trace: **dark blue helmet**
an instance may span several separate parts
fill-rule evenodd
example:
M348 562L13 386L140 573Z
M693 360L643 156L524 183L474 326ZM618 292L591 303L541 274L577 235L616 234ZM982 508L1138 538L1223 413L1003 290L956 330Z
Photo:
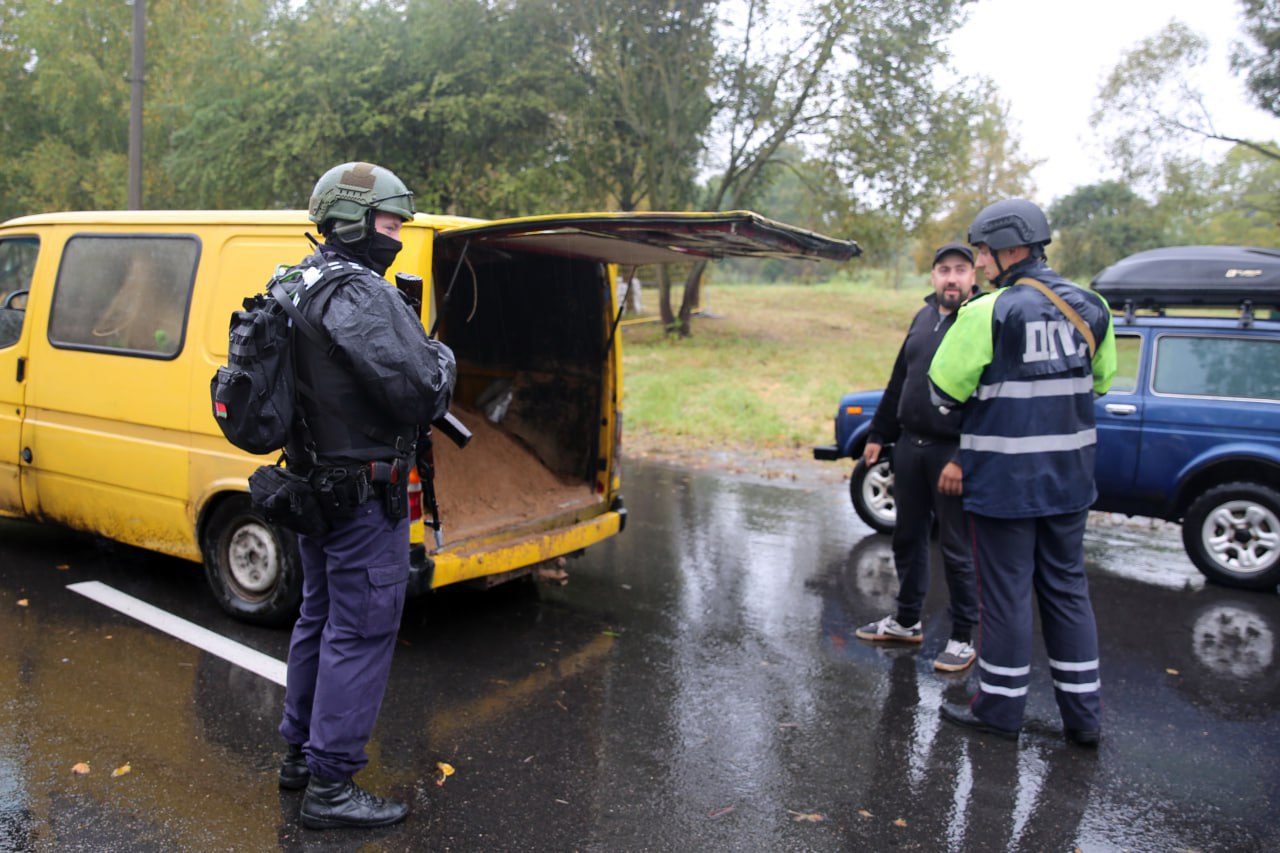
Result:
M968 231L968 242L973 245L985 243L992 251L1020 246L1044 246L1052 241L1047 217L1037 205L1025 199L1008 199L987 206L975 218Z

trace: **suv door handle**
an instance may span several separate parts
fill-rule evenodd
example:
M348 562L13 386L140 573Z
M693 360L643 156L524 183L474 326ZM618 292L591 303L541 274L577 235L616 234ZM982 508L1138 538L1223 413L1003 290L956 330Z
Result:
M1136 405L1130 404L1111 403L1104 406L1105 411L1110 414L1119 416L1132 415L1137 411Z

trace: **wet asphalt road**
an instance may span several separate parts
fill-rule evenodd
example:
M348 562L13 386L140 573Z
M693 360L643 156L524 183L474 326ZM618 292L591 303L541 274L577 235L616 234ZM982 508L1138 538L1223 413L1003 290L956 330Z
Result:
M1089 534L1090 577L1103 647L1104 743L1094 752L1062 741L1042 649L1034 660L1028 731L1017 745L968 733L939 721L938 705L967 697L967 675L939 676L930 663L947 639L940 577L935 577L922 650L882 648L852 638L855 626L892 611L895 586L887 537L872 534L855 519L843 485L764 482L632 462L625 473L630 522L624 534L571 563L568 587L442 594L410 603L363 785L410 800L415 811L404 825L379 830L312 832L296 823L300 796L275 787L282 687L66 590L69 583L96 579L283 661L288 633L244 626L224 618L206 594L199 568L32 525L0 521L0 850L867 850L1280 850L1280 597L1203 586L1171 531L1095 523ZM437 786L437 762L457 771Z

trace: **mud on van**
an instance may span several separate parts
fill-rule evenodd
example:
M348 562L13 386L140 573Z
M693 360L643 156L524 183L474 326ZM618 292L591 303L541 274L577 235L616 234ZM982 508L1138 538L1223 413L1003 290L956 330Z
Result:
M229 317L245 298L260 291L279 263L294 263L310 251L306 212L158 211L37 214L0 223L0 515L55 523L204 564L210 587L225 611L249 621L279 625L295 616L301 593L301 571L293 535L267 524L247 500L247 475L270 458L244 454L225 441L210 412L209 378L226 359ZM736 255L844 260L859 253L856 245L737 212L706 214L583 214L490 222L420 214L402 230L403 249L391 271L419 275L427 282L422 317L454 351L460 365L453 412L475 436L464 450L437 436L434 446L444 545L423 534L420 501L414 501L412 593L470 580L501 581L569 555L621 531L625 521L618 465L622 425L622 384L614 267Z

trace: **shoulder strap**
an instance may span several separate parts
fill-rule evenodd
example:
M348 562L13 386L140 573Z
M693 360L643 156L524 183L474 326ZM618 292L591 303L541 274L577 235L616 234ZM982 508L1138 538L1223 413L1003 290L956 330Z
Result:
M1033 278L1025 277L1016 281L1014 285L1030 285L1045 295L1082 335L1087 343L1089 353L1091 360L1096 349L1096 341L1092 330L1080 315L1054 291L1042 282Z

